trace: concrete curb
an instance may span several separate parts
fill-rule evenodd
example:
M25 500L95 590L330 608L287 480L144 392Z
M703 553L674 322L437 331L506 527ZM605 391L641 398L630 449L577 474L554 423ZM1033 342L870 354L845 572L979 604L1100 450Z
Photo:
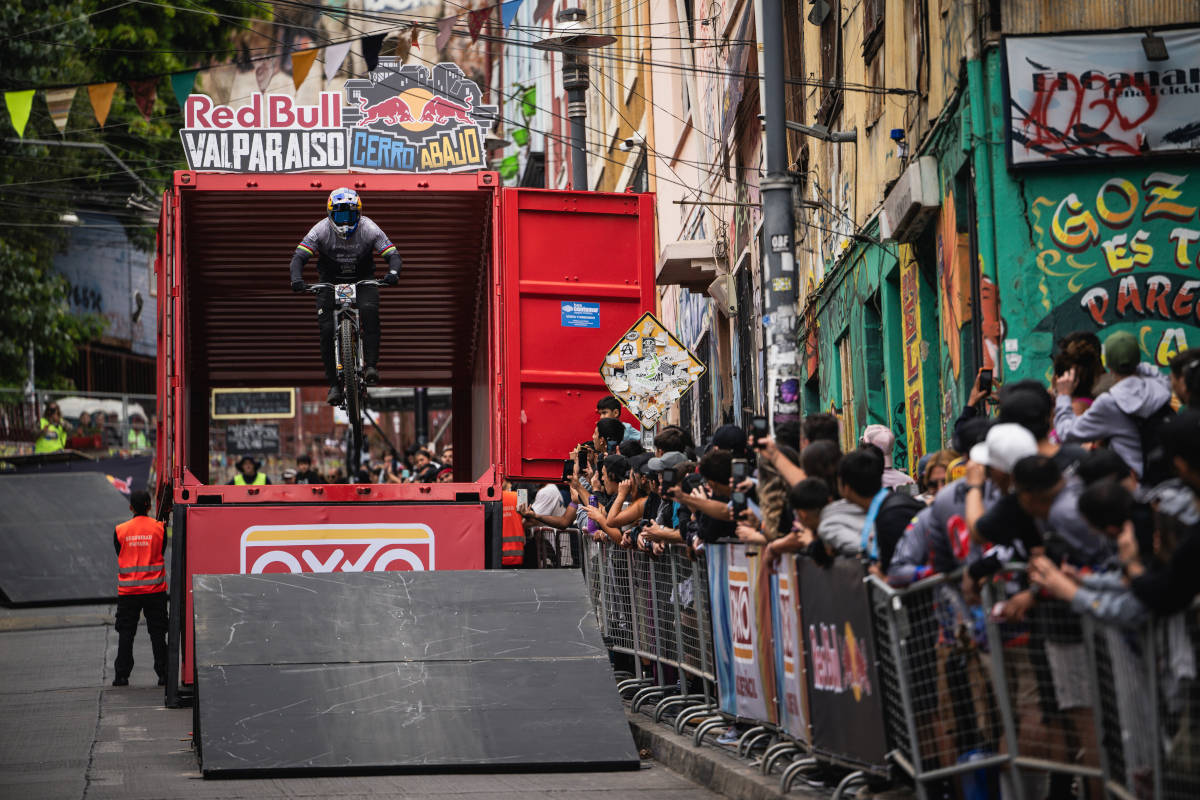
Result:
M691 736L679 736L669 726L658 724L640 714L635 714L627 710L627 717L639 750L648 750L656 761L696 783L725 796L739 800L778 800L782 798L826 798L831 792L821 792L802 786L796 786L787 796L779 792L779 772L769 777L763 775L747 761L736 757L721 747L709 744L698 748L693 744Z

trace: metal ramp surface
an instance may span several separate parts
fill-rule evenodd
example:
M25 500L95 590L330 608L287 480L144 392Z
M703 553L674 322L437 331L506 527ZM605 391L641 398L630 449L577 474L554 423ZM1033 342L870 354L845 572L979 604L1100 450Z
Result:
M113 542L114 526L131 518L127 501L100 472L66 472L0 476L0 590L7 602L14 604L69 603L111 600L117 595L117 561Z
M231 575L194 576L197 708L195 738L204 777L399 771L476 771L638 769L639 757L613 681L612 670L579 572L562 570Z

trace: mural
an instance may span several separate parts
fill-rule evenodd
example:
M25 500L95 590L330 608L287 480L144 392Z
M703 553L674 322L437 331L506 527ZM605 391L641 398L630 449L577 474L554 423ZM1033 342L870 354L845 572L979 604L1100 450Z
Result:
M1164 367L1177 351L1200 344L1200 220L1200 187L1187 170L1146 167L1037 181L1043 187L1030 205L1030 221L1035 235L1038 303L1042 314L1034 329L1057 339L1073 330L1090 330L1102 337L1117 326L1133 331L1141 342L1145 357Z

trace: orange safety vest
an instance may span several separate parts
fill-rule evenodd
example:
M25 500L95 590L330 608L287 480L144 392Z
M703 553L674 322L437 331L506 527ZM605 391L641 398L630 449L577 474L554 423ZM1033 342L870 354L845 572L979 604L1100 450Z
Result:
M502 495L503 508L501 562L502 566L518 566L522 564L524 559L525 533L521 516L517 512L518 493L514 491L504 491Z
M146 516L136 516L130 520L117 526L115 530L120 547L118 558L119 571L118 582L118 595L145 594L166 591L166 576L163 556L164 536L164 524Z

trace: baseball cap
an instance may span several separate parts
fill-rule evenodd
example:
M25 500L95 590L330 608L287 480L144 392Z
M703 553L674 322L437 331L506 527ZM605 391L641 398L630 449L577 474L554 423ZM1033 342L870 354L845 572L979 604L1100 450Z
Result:
M880 424L872 424L865 428L861 437L861 443L874 445L882 451L884 458L884 467L892 467L892 452L896 438L893 433L887 426Z
M714 433L712 439L713 446L725 450L729 450L739 454L744 453L747 441L747 437L743 429L736 425L728 424L719 427Z
M1133 334L1127 331L1116 331L1105 339L1103 348L1106 367L1111 371L1123 375L1131 374L1136 368L1141 359L1140 347L1136 338Z
M628 460L631 471L637 471L648 475L647 464L654 458L652 453L641 453L631 457Z
M687 457L683 453L676 451L670 451L665 453L660 457L651 458L647 463L646 467L647 473L652 472L660 472L666 469L672 468L686 461Z
M1006 473L1011 473L1015 464L1023 458L1038 454L1037 441L1029 430L1015 423L1000 423L989 428L985 441L977 444L971 450L969 456L970 460Z

